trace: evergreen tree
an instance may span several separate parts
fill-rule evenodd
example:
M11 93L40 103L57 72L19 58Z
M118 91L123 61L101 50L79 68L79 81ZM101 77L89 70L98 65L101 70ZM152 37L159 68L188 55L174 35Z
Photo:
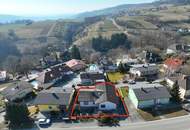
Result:
M27 106L24 104L12 103L8 102L10 103L6 103L6 111L5 120L10 122L10 126L20 126L25 123L31 123L31 120L29 116L29 112Z
M121 73L125 73L126 72L125 68L121 62L120 61L118 68L118 69Z
M81 60L81 57L80 52L77 46L75 44L71 49L71 55L72 59L76 59Z
M176 81L173 86L173 89L172 87L170 94L171 92L172 100L177 102L181 102L180 93L178 81Z

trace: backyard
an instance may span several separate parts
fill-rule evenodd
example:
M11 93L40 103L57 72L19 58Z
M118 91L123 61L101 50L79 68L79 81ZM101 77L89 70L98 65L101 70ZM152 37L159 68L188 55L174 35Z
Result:
M111 73L107 73L108 78L111 82L116 83L120 81L124 78L125 75L119 72L109 72Z

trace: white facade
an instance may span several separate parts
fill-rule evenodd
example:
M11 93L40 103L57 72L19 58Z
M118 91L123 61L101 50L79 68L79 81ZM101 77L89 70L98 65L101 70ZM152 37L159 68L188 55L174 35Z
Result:
M109 101L101 103L99 105L99 110L105 110L103 111L110 110L115 110L117 106L115 106L117 105L111 102L107 102Z
M7 75L6 71L0 71L0 82L5 81L7 76Z

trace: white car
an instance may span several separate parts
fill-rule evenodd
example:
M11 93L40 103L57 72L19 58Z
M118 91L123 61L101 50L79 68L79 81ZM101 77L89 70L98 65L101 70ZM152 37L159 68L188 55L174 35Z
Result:
M49 126L51 124L51 120L47 118L42 118L38 120L38 122L39 126L43 127L44 126Z

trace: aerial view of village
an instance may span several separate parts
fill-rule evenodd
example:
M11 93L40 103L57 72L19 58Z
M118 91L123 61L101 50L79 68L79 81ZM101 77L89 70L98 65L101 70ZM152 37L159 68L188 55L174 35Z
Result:
M0 108L0 130L83 130L87 129L100 130L190 130L190 17L190 0L112 0L108 1L94 0L90 2L86 0L38 0L30 0L26 1L22 0L0 0Z

